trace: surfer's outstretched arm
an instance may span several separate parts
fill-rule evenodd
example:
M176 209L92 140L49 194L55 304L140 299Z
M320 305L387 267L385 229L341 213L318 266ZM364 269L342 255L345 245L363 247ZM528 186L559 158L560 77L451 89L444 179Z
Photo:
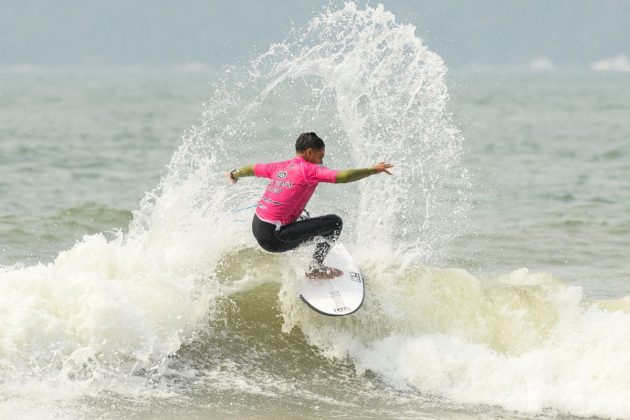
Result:
M384 172L390 175L392 174L387 170L393 167L393 165L384 162L380 162L372 167L368 168L350 169L337 172L336 177L336 183L347 183L356 181L381 172Z
M250 176L254 176L254 165L247 165L237 169L235 169L228 173L226 173L227 178L233 183L237 182L239 178L244 177Z

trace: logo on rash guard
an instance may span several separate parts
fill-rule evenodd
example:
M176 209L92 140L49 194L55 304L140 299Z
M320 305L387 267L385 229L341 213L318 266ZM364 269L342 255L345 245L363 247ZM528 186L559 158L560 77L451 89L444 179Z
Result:
M262 199L263 201L276 205L282 205L282 203L278 201L273 200L265 196L263 196Z
M273 181L272 184L277 187L284 187L291 188L293 185L291 181Z
M277 178L286 178L287 176L287 172L285 171L281 171L277 173Z

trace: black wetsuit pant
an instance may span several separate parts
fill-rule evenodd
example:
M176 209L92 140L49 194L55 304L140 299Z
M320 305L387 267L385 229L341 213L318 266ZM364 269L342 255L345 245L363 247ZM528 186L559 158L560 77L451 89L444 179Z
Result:
M255 214L252 223L252 228L253 234L261 247L267 251L276 253L279 252L285 252L294 249L303 244L313 241L317 238L323 238L323 240L317 242L313 258L315 264L322 265L325 258L328 252L341 233L342 227L342 219L336 215L328 215L302 220L282 226L278 230L276 225L260 220Z

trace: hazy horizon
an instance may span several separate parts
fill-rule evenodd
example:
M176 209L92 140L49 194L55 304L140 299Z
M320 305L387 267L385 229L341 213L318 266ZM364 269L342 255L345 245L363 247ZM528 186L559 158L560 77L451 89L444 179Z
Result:
M187 0L176 3L143 0L131 3L115 0L104 3L83 3L76 0L3 0L0 6L0 67L18 69L58 67L71 68L153 67L192 70L216 70L266 50L270 43L283 41L291 26L300 27L326 6L311 0L288 1L276 0L263 3L250 0L229 4L215 1ZM402 0L379 2L396 16L397 22L414 24L417 33L431 49L442 56L450 69L507 69L549 71L560 69L584 69L630 71L630 0L583 1L559 0L550 3L540 0L521 0L505 3L498 0L456 2L452 0L440 2ZM338 7L341 2L330 2L331 7Z

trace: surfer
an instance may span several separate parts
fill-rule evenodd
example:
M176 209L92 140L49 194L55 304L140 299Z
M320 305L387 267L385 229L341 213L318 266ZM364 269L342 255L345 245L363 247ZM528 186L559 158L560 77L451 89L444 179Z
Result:
M336 183L354 182L372 175L384 172L391 175L388 169L394 167L390 163L380 162L368 168L350 169L339 171L326 168L322 164L325 153L325 142L314 132L300 134L296 142L296 156L290 160L249 165L233 170L225 175L235 184L242 177L253 176L269 178L270 182L258 203L252 223L253 234L260 246L268 252L286 252L306 243L317 240L312 261L305 275L310 278L335 278L342 274L340 270L330 267L326 267L323 263L328 252L341 233L342 227L342 218L333 214L312 218L300 219L301 215L319 182Z

